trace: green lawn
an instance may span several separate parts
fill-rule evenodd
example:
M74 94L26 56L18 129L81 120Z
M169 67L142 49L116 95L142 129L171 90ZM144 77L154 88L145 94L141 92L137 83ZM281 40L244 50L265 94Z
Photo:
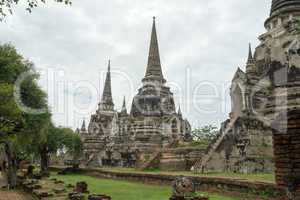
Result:
M129 181L122 181L102 179L81 175L67 175L65 176L55 175L51 177L53 177L64 181L68 184L70 183L74 184L79 181L85 181L88 183L89 189L91 193L101 194L105 194L111 196L113 200L168 200L171 195L171 187L164 186L144 185L146 184L127 182ZM217 195L219 194L209 194L205 193L205 195L209 195L210 200L242 200L239 198L232 197Z
M210 173L200 174L196 174L192 172L182 171L184 172L172 172L156 170L142 171L137 170L133 168L103 168L103 170L115 172L123 172L138 173L157 174L175 175L194 176L214 177L234 178L235 179L243 179L251 181L258 181L271 183L275 183L275 178L274 174L268 174L264 173L256 174L250 174L230 173Z

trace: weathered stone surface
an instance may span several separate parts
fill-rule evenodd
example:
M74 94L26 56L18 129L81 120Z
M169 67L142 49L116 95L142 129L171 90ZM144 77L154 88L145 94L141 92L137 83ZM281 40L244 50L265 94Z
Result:
M57 194L63 193L67 191L66 190L64 187L55 187L57 188L53 188L53 192Z
M121 112L114 111L114 106L111 89L110 62L107 73L102 98L97 111L92 115L87 131L84 123L80 131L81 137L83 142L84 156L84 164L88 166L115 166L132 167L146 165L149 159L142 159L150 154L171 144L175 141L191 141L191 127L187 119L184 119L180 108L176 112L174 98L170 88L166 86L166 81L163 76L161 68L155 24L154 20L149 51L148 63L145 76L142 81L143 85L138 91L138 93L133 99L130 113L127 113L125 98ZM151 158L156 155L150 155Z
M288 188L287 193L290 198L295 198L297 195L297 193L300 189L300 138L296 136L298 136L300 132L300 110L294 110L292 111L284 112L273 122L274 130L274 144L275 162L276 170L275 169L276 176L276 181L278 185ZM298 119L298 122L294 120L294 119ZM290 127L291 123L294 126Z
M81 170L77 167L69 167L65 168L57 173L60 175L73 174L81 172L79 171Z
M88 200L111 200L111 197L106 195L100 195L92 194L94 195L89 195L88 198Z
M179 177L175 179L172 185L173 191L173 196L178 197L186 197L186 196L190 197L189 195L195 194L195 188L194 184L192 180L186 177Z
M41 189L43 187L41 185L37 184L36 184L32 186L32 189L36 190L37 189Z
M54 180L54 183L57 184L64 184L64 181L58 180Z
M299 83L300 79L300 34L299 30L300 4L299 0L274 0L272 4L272 9L270 17L266 20L265 24L266 32L259 37L260 43L253 55L250 47L245 72L239 68L236 73L233 79L231 88L232 106L232 110L229 121L230 127L221 132L220 136L208 151L206 155L195 164L196 171L211 170L227 171L237 167L234 171L245 172L250 172L273 171L272 162L274 155L270 155L272 148L272 134L271 123L277 116L279 110L284 110L299 108L300 103L299 99L300 91ZM282 155L290 150L286 146L275 150L275 154ZM296 119L290 119L289 128L294 128L298 125L295 123ZM295 147L293 154L299 150ZM279 139L274 141L278 146ZM286 143L289 141L281 141Z
M68 199L71 200L84 200L84 195L76 192L73 192L68 194Z
M170 200L208 200L208 198L206 197L197 196L196 193L194 182L189 178L185 177L178 177L173 181L172 186L173 190L173 194Z
M262 46L259 48L268 50L268 67L266 73L270 78L272 85L272 93L268 99L267 105L268 109L264 114L270 119L273 132L275 163L276 168L275 172L277 185L285 187L287 191L287 196L290 200L299 198L297 192L300 188L300 139L299 135L300 131L300 101L299 103L300 86L299 82L300 78L300 34L299 30L300 0L287 0L289 1L274 0L270 18L266 21L265 25L268 31L265 35L261 36L262 43L265 47Z
M67 184L66 187L69 188L73 188L76 187L72 184Z
M45 197L51 197L54 195L50 192L52 191L46 190L33 190L33 194L39 198L40 199L44 198Z
M77 181L76 186L74 190L75 191L79 193L88 193L89 192L88 189L88 184L85 182L78 182Z
M209 198L207 197L189 197L191 198L179 197L173 196L168 200L209 200Z

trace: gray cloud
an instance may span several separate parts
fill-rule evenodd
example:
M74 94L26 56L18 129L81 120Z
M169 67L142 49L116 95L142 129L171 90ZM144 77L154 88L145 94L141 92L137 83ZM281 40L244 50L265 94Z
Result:
M153 14L158 17L157 25L164 75L170 83L175 94L176 102L180 103L185 116L189 118L194 127L210 123L217 125L226 118L230 108L228 93L223 92L230 82L238 66L244 67L246 59L248 42L252 42L254 46L258 44L257 36L264 32L263 22L268 17L271 0L254 1L250 0L229 0L225 1L217 0L164 0L143 1L137 0L116 0L106 1L87 0L83 1L74 1L71 7L62 6L51 3L36 9L32 14L27 14L21 6L15 10L15 14L9 17L5 23L0 24L0 43L9 42L16 46L20 53L35 63L37 68L45 70L50 69L55 71L55 89L49 90L49 99L52 104L54 121L60 125L70 126L74 128L78 126L83 117L88 118L90 114L96 107L102 90L103 74L106 68L108 58L112 59L113 81L113 94L116 108L120 108L123 96L126 95L128 107L135 92L145 72L152 19ZM202 81L207 81L212 85L217 88L218 94L216 98L204 98L201 90L195 92L199 96L196 102L207 108L217 108L216 112L209 114L197 111L193 103L192 94ZM92 108L82 113L74 107L74 97L77 104L81 102L83 107L95 98ZM73 88L81 81L91 83L86 90ZM68 81L68 87L61 90L56 87L59 83ZM46 90L48 81L45 79L40 82ZM60 70L64 72L64 76L58 76Z

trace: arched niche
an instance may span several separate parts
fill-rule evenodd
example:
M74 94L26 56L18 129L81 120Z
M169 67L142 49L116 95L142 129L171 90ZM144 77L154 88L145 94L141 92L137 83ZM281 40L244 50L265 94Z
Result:
M244 110L244 98L243 91L240 86L241 85L235 84L234 87L231 92L231 97L232 113L234 117L237 117L241 115L243 110Z
M179 130L179 125L178 127L179 124L176 118L174 118L171 123L172 132L173 134L177 134Z

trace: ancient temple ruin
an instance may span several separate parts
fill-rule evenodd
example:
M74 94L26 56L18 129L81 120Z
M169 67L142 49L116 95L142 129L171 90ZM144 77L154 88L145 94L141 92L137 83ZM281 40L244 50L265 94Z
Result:
M105 165L114 166L135 166L138 160L148 160L154 152L158 152L163 148L178 142L192 139L190 136L191 127L188 121L183 118L180 108L176 111L173 95L168 86L162 72L156 28L155 17L153 21L148 61L145 75L142 81L142 87L138 89L138 93L133 99L130 113L127 112L126 104L124 99L122 110L118 113L114 108L111 84L110 61L108 64L108 68L102 98L96 113L92 115L87 130L84 122L80 132L84 145L85 165L101 166Z
M300 104L298 100L300 93L298 89L300 59L299 54L300 0L273 0L270 15L265 23L266 33L259 36L260 43L253 52L250 44L244 70L238 68L233 78L230 90L232 109L228 119L222 123L220 133L217 139L205 150L188 149L179 153L178 149L172 147L180 141L187 141L191 139L190 132L191 128L187 120L183 118L180 107L176 113L174 99L171 91L166 85L166 81L163 75L159 52L155 20L153 22L148 61L145 75L142 81L142 86L132 101L131 110L127 113L125 98L121 112L115 111L112 95L110 71L110 62L108 68L102 98L97 111L91 117L90 124L86 130L84 123L80 131L84 144L85 164L100 166L104 165L117 166L136 166L139 161L143 161L142 167L146 164L153 164L161 168L170 169L174 167L181 170L188 168L198 172L209 171L227 171L247 173L260 172L273 172L278 152L273 150L273 146L281 143L273 141L274 129L273 125L279 115L279 110L297 108Z
M254 55L252 53L251 47L249 47L249 53L244 72L239 68L235 74L231 85L232 111L229 119L222 124L221 132L218 139L209 148L206 155L200 159L196 163L193 168L198 171L225 171L248 172L269 172L273 171L273 162L274 158L273 151L272 128L271 124L277 117L277 111L283 108L292 108L299 107L299 90L298 85L300 68L299 46L300 41L299 34L300 0L273 0L271 10L270 16L265 23L266 33L259 36L260 44L255 50ZM284 94L289 93L288 97Z

